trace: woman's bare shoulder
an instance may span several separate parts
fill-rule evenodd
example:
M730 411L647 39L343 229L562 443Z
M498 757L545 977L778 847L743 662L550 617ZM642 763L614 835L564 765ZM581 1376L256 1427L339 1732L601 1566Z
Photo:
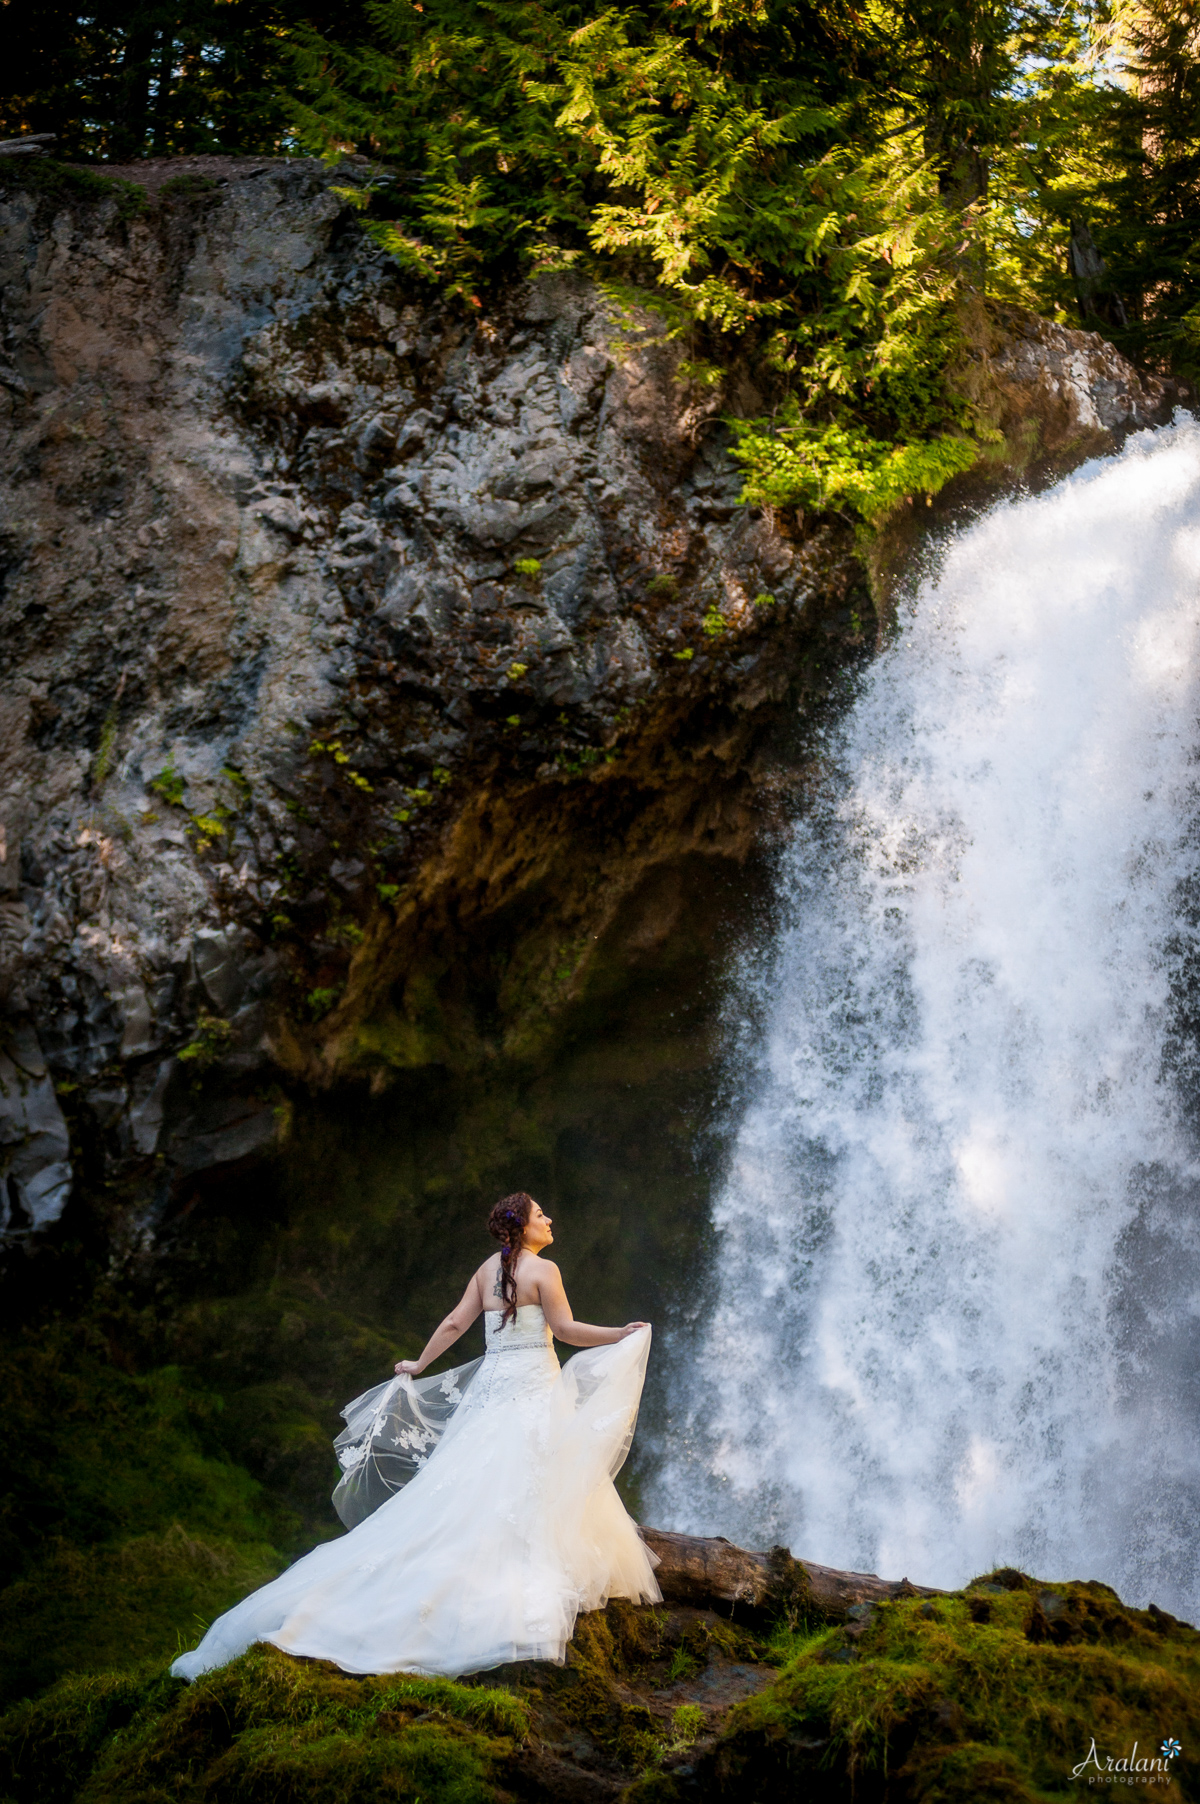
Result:
M532 1263L534 1275L539 1274L544 1278L560 1279L561 1275L557 1264L551 1260L539 1256Z

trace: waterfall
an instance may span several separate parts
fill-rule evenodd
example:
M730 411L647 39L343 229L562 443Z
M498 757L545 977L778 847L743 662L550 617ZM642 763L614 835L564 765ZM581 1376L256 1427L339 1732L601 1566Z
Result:
M1198 926L1197 703L1200 643L1200 427L1184 418L1032 497L999 506L949 543L822 749L823 786L805 805L781 862L774 940L742 975L732 1013L741 1029L729 1168L715 1207L713 1271L690 1330L674 1335L670 1434L652 1498L657 1521L758 1546L781 1540L808 1559L953 1587L1001 1563L1051 1578L1103 1578L1133 1602L1200 1609L1200 1156L1193 1118Z

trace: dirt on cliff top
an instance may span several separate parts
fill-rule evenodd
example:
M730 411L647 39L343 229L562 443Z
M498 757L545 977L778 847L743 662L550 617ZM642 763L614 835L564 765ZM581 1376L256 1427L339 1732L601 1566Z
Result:
M305 165L315 159L283 157L212 155L193 155L178 157L151 158L125 163L95 163L66 165L85 173L133 183L143 188L149 197L154 198L168 182L178 182L181 178L198 177L219 184L247 180L264 174L271 168L288 165ZM366 158L348 157L345 161L366 164Z

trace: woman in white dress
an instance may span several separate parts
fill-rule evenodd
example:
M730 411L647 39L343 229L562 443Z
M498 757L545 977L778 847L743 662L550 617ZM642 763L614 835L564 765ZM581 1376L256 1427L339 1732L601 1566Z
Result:
M520 1192L497 1203L487 1225L502 1247L477 1270L459 1303L435 1331L418 1360L397 1363L397 1378L346 1407L349 1428L337 1439L345 1474L333 1496L352 1532L317 1548L213 1623L198 1648L174 1661L172 1673L192 1679L235 1658L255 1642L266 1641L292 1654L328 1659L354 1674L402 1671L451 1677L526 1658L563 1662L578 1612L601 1608L611 1595L658 1602L655 1563L612 1485L631 1443L650 1343L646 1322L608 1329L574 1321L557 1266L540 1256L553 1240L551 1221L532 1198ZM483 1314L486 1350L483 1359L440 1377L413 1382ZM560 1368L551 1337L583 1350Z

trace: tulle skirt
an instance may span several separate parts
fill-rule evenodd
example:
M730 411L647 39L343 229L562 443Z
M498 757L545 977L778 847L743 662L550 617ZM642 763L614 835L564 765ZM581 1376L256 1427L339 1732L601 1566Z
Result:
M216 1621L196 1650L177 1659L171 1672L189 1679L230 1661L256 1642L265 1640L290 1653L326 1659L352 1673L410 1672L451 1677L526 1658L562 1662L579 1612L600 1608L613 1595L658 1602L655 1563L611 1482L630 1444L649 1348L648 1328L611 1346L585 1350L560 1368L550 1347L525 1346L489 1352L434 1451L415 1476L347 1535L320 1546Z

